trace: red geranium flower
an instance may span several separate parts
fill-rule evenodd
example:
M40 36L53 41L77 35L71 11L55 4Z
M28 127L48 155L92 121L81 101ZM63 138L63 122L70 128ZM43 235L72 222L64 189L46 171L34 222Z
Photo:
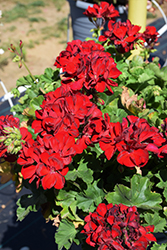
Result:
M127 116L130 124L128 128L128 122L124 117L123 123L109 123L107 127L106 131L102 131L101 136L99 140L99 144L102 150L104 150L106 156L109 161L117 149L119 153L117 157L117 161L122 165L129 167L136 167L134 166L142 167L146 165L149 159L149 152L152 152L158 155L159 151L159 147L166 141L159 132L158 128L151 127L145 119L141 119L137 117L133 116Z
M139 31L141 28L140 26L134 25L128 20L127 21L123 23L121 22L120 21L114 24L113 25L110 21L108 24L108 31L104 32L104 35L103 35L99 37L99 41L104 42L108 40L110 41L108 42L115 45L118 52L121 53L126 53L133 49L134 49L134 45L137 43L142 36L139 32Z
M55 134L61 131L66 131L75 137L79 137L79 128L83 123L84 125L89 115L89 111L95 104L92 103L87 96L80 93L71 94L67 93L61 96L60 95L62 87L61 87L52 92L47 94L41 106L42 109L36 111L36 120L32 123L32 127L35 131L36 134L41 132L43 137L47 133L56 135Z
M157 32L155 27L153 26L147 26L145 31L143 32L142 37L146 43L146 47L148 47L152 49L153 49L153 46L154 48L156 41L157 43L159 33Z
M21 172L24 179L29 179L30 183L36 179L36 184L38 189L40 182L44 189L49 189L53 187L57 189L64 188L65 180L64 176L68 173L68 168L66 165L71 164L72 158L76 153L77 148L75 143L75 139L66 132L61 132L56 134L56 136L46 135L42 138L38 136L35 142L32 138L27 140L22 149L18 159L17 163L23 166Z
M88 6L88 7L84 13L88 18L89 16L89 20L94 23L96 27L103 27L106 21L109 20L113 22L115 22L115 17L119 16L119 13L112 4L108 5L110 4L106 2L100 2L100 4L94 4L93 7ZM97 20L100 19L102 20ZM100 22L101 21L103 22Z
M122 204L114 205L111 203L107 205L101 202L93 213L89 213L89 215L85 217L86 224L81 232L87 236L86 240L87 244L88 244L94 247L98 245L98 250L111 249L123 250L125 249L134 250L138 249L139 250L145 250L151 241L156 241L156 238L150 233L154 231L154 226L150 226L144 227L140 225L139 220L139 214L135 206L131 207L126 206Z
M104 46L97 44L93 41L86 41L82 42L78 40L77 41L69 43L65 51L61 52L60 56L56 58L55 66L62 69L63 73L62 82L62 86L68 90L70 89L74 91L82 89L84 87L85 90L95 89L99 92L103 92L105 90L106 86L112 94L111 86L118 86L111 78L115 79L122 73L116 68L116 64L110 56L110 54L104 51Z

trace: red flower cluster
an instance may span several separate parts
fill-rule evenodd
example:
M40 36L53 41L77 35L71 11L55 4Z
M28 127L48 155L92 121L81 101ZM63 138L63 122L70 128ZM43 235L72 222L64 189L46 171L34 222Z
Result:
M153 46L154 48L156 41L157 43L159 33L157 32L155 27L153 26L147 26L145 31L143 32L142 37L146 43L146 47L150 47L148 48L153 49Z
M21 172L24 179L29 179L30 184L34 180L36 180L37 188L39 187L40 181L44 189L49 189L53 187L57 189L64 188L65 180L64 176L68 173L68 168L66 165L70 164L72 160L72 157L76 154L76 150L75 139L66 132L59 132L55 136L49 135L45 135L42 139L39 135L35 141L31 138L27 140L22 149L17 162L23 166Z
M16 160L15 156L12 157L9 153L8 155L7 149L7 145L4 144L4 142L3 138L6 137L7 133L5 132L5 128L11 128L9 127L13 128L14 127L19 128L19 124L20 122L18 118L14 117L12 116L14 115L8 115L6 116L1 116L0 119L0 157L8 158L10 162Z
M36 133L39 133L36 140L28 138L22 149L18 159L18 164L23 165L21 172L24 179L29 179L29 183L36 179L37 188L41 182L44 189L54 188L59 189L64 188L65 180L64 176L68 173L68 166L71 162L73 156L82 152L91 142L91 138L101 131L102 123L102 114L95 104L92 103L87 96L77 92L76 93L66 92L62 86L54 91L45 95L45 99L41 106L41 110L36 110L36 120L33 120L32 127Z
M61 87L52 92L46 94L45 99L41 106L42 109L36 111L36 117L37 119L33 122L32 127L35 131L35 133L39 133L43 136L47 134L51 134L55 135L58 132L63 131L67 131L71 135L77 138L80 134L79 127L86 124L89 118L92 119L92 115L96 114L96 112L99 112L95 104L92 103L87 96L82 94L78 92L74 94L66 91ZM100 115L102 115L101 112L100 110Z
M83 42L79 40L75 40L68 43L66 50L61 52L59 56L58 56L54 65L62 69L63 74L62 83L63 86L74 91L79 90L84 87L86 91L87 90L94 89L99 92L104 92L106 86L110 92L113 93L111 86L118 86L111 78L115 79L122 73L116 68L116 64L110 54L104 51L104 47L102 45L98 44L93 41L85 41Z
M149 159L149 151L159 155L159 147L166 141L160 133L158 129L154 127L150 127L149 123L145 119L141 119L137 117L133 116L127 116L128 120L124 118L122 123L115 123L109 122L109 116L106 120L106 128L99 136L99 143L102 150L104 150L106 156L109 161L115 152L118 151L119 153L117 157L117 161L122 165L129 167L136 167L134 166L142 167L146 165ZM128 127L128 121L129 120L130 124Z
M142 28L140 26L134 25L128 20L127 21L122 23L120 21L114 24L113 25L110 21L108 24L108 30L104 32L104 35L102 35L99 37L99 41L102 42L106 42L108 39L109 43L109 44L113 44L115 45L118 52L120 53L124 53L129 52L129 51L134 49L134 45L141 39L141 35L138 31Z
M98 250L122 250L126 249L135 250L146 250L147 247L150 241L156 241L156 238L150 232L154 232L154 226L148 226L144 227L140 225L139 221L140 219L139 214L135 206L131 207L126 206L122 204L114 205L111 203L107 205L101 202L98 206L95 212L91 213L85 217L86 224L81 232L87 235L86 243L94 247L99 245Z
M94 23L96 27L100 27L104 26L105 22L109 20L111 21L109 22L115 22L115 17L118 17L119 15L119 13L112 4L108 5L110 4L106 2L100 2L100 4L94 4L93 7L88 6L88 7L84 13L88 18L89 16L89 20ZM101 19L102 22L100 22L100 20L97 19Z

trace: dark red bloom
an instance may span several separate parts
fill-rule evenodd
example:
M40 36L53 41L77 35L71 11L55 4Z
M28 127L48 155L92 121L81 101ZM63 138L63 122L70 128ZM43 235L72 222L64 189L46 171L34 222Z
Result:
M105 90L106 86L112 94L111 86L117 86L117 84L111 79L115 79L122 73L116 68L116 64L110 54L104 51L104 46L97 44L93 41L86 41L82 42L78 40L69 43L65 51L61 52L57 58L55 64L57 67L62 69L63 73L62 82L62 86L68 90L70 89L74 91L82 89L84 87L85 91L88 90L95 89L99 92L103 92Z
M87 96L80 93L71 94L67 93L61 94L62 86L53 92L48 93L45 98L41 106L42 109L36 111L36 117L37 119L33 122L32 127L35 131L35 133L42 133L42 136L49 133L54 135L58 132L63 131L67 132L75 137L79 137L79 127L85 123L89 115L89 111L95 104L92 103Z
M116 250L122 250L126 249L133 250L145 250L151 241L156 241L156 238L150 233L154 231L154 226L150 226L144 227L140 225L139 221L140 217L135 206L131 207L126 206L122 204L116 205L111 204L113 203L107 205L101 202L93 213L89 213L89 215L85 217L86 224L81 232L87 236L86 240L87 244L88 244L94 247L98 246L98 250L109 250L107 249Z
M25 144L24 144L17 161L22 167L21 173L22 173L24 179L29 179L30 184L34 180L36 180L37 187L38 189L40 182L44 189L49 189L53 187L57 189L64 188L65 180L64 176L68 173L68 169L67 165L71 163L73 157L76 153L77 148L75 143L75 139L66 132L60 132L54 136L50 135L46 135L42 138L38 136L35 142L32 138L27 140Z
M88 7L84 13L88 18L89 16L89 20L94 23L96 27L103 27L106 21L111 20L109 21L115 22L115 17L119 16L119 13L112 4L108 5L110 4L106 2L100 2L100 4L94 4L93 7L88 6ZM100 19L102 20L97 20Z
M159 33L157 32L155 27L153 26L147 26L145 31L143 32L142 37L146 43L146 47L150 47L148 48L153 49L153 46L154 48L156 41L157 43Z
M101 136L99 140L99 144L102 150L104 150L106 156L108 160L112 157L116 150L120 152L117 157L117 161L122 165L129 167L136 167L134 166L142 167L146 165L149 159L149 152L152 152L158 155L159 151L159 147L166 141L159 132L158 128L151 127L145 119L141 119L137 117L133 116L127 116L130 123L129 127L127 121L124 117L122 124L118 122L119 123L110 123L107 121L108 125L106 125L106 131L101 131Z
M120 21L114 24L113 25L110 21L108 24L108 28L109 30L104 32L104 35L103 35L99 37L99 41L104 42L108 40L109 42L109 44L113 44L116 46L116 50L120 53L124 53L129 52L129 51L134 49L134 45L138 42L141 37L141 35L139 32L139 31L141 27L136 25L131 24L131 23L128 19L127 21L122 23Z

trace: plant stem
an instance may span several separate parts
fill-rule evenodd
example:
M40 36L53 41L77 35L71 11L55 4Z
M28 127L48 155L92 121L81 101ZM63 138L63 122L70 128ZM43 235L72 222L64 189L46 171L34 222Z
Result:
M25 67L34 81L34 82L38 83L37 82L35 78L30 71L23 59L21 59L22 62Z

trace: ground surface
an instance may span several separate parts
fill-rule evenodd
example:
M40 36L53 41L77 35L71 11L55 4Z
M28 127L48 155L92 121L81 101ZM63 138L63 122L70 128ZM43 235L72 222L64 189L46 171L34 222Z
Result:
M66 46L67 35L66 31L67 23L66 19L69 12L69 6L67 0L53 0L43 1L27 0L25 5L25 0L10 0L6 1L0 0L0 8L3 15L0 21L3 25L0 26L0 48L3 48L6 52L2 55L0 55L0 79L2 80L9 91L14 87L18 78L28 74L25 68L23 66L20 70L16 63L12 63L12 55L7 49L12 42L15 45L19 44L20 39L24 41L24 45L26 62L33 74L39 74L43 73L46 67L53 67L54 61L56 57ZM148 19L146 23L150 23L163 16L157 9L155 13L156 18ZM167 15L167 1L163 6L163 10ZM4 95L2 88L0 88L0 96Z
M49 67L53 67L55 59L59 52L65 48L66 44L67 35L66 34L66 20L69 10L68 2L61 0L64 3L60 11L57 10L56 5L56 0L54 2L51 0L47 1L36 1L30 0L26 1L26 5L24 1L6 1L0 0L1 4L0 3L0 8L2 11L3 16L0 20L3 24L3 26L0 26L0 48L3 48L6 52L2 55L0 55L0 78L5 84L9 92L13 87L14 87L18 78L28 74L25 68L23 66L20 70L17 65L18 64L12 62L12 55L8 49L10 44L18 45L20 40L23 40L24 44L26 62L33 74L39 74L43 73L45 68ZM9 20L8 16L15 15L19 15L19 13L14 13L16 8L18 8L18 3L23 4L22 8L20 8L20 11L24 12L24 9L29 12L27 17L17 18L14 20ZM34 2L38 3L36 5L45 5L41 6L23 7ZM0 93L2 91L0 88ZM5 12L8 11L9 13Z

